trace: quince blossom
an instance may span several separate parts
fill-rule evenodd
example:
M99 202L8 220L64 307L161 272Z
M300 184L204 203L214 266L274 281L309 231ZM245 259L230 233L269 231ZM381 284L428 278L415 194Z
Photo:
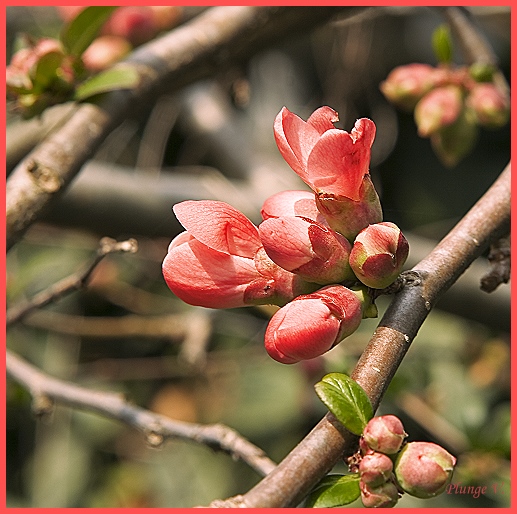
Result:
M199 306L213 308L229 308L255 304L273 304L282 305L294 297L314 289L299 277L281 268L269 259L262 246L256 226L244 215L226 203L217 201L186 201L175 205L173 209L178 219L187 230L172 240L162 266L163 275L168 286L177 296L187 303Z

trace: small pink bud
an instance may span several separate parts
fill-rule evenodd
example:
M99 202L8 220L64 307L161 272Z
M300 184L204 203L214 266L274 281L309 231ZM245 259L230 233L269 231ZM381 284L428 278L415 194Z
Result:
M115 10L106 23L103 28L103 34L112 34L127 39L132 45L137 46L150 40L157 34L159 30L153 10L148 6L122 6Z
M409 251L409 244L398 227L392 222L382 222L370 225L364 229L357 235L350 253L350 266L361 282L372 288L382 289L390 285L398 276L407 258Z
M95 39L85 51L82 55L82 59L85 66L88 70L95 71L100 71L110 66L121 59L130 52L132 47L126 39L118 36L110 35L104 35Z
M500 127L506 124L509 118L509 99L501 90L491 83L479 83L474 86L467 98L466 102L468 107L475 113L477 121L480 125L492 128Z
M400 495L396 486L391 482L387 482L376 487L373 487L360 480L361 499L364 506L368 508L391 508L397 503Z
M341 285L335 285L325 287L311 294L303 295L296 298L277 311L270 320L265 335L265 346L268 353L273 359L286 364L290 364L303 360L315 358L323 354L357 329L361 321L363 307L360 299L354 292Z
M385 81L381 83L380 88L385 97L391 102L404 109L411 111L422 97L431 90L435 83L435 78L437 69L427 64L415 63L410 64L397 67L390 72Z
M374 452L364 456L359 465L360 480L371 487L377 487L386 482L391 478L393 469L393 463L390 457L383 453L378 452Z
M463 108L463 100L461 88L454 85L448 85L434 89L423 97L416 106L414 114L416 123L418 127L418 132L421 137L427 137L443 128L452 124L457 120Z
M363 432L362 437L365 442L372 450L386 454L393 454L398 452L406 436L403 425L399 418L393 415L385 415L372 418L367 424Z
M259 226L259 235L265 250L271 259L280 266L288 271L295 273L305 280L323 285L337 283L354 277L348 261L351 245L347 239L323 225L307 218L288 216L290 217L270 218L262 222Z
M398 456L395 465L395 473L397 481L401 488L410 495L421 498L430 498L441 494L450 482L457 459L438 444L427 442L410 442L403 447Z

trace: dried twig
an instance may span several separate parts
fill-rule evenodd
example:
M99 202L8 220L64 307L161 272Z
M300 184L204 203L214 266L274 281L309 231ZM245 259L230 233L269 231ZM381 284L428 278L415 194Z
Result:
M8 376L29 390L33 398L33 407L39 415L47 414L55 402L83 410L98 413L102 415L125 423L144 433L149 445L159 448L168 438L178 438L194 441L224 452L236 459L241 459L261 475L268 475L275 467L275 463L268 458L262 450L251 443L232 429L222 424L206 425L177 421L130 404L121 395L110 392L89 389L66 381L54 378L42 372L13 353L7 350L6 361L6 368Z
M491 187L431 253L405 274L408 279L403 289L395 295L351 375L365 390L376 409L401 362L422 324L436 302L467 268L492 242L508 232L510 219L510 194L511 168L509 164ZM210 507L247 507L251 508L294 507L305 497L313 486L345 455L352 455L357 447L358 438L345 430L332 414L328 413L273 471L244 495L224 501L218 500Z
M95 257L91 263L83 270L63 279L36 295L31 299L17 305L8 309L6 316L6 324L8 326L18 321L33 310L44 306L61 298L69 293L83 288L86 284L97 266L106 255L117 252L136 252L138 247L135 239L118 242L110 238L106 237L101 239L100 244Z

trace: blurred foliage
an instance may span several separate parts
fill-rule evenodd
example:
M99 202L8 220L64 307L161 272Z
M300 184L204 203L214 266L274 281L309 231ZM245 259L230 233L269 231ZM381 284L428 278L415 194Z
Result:
M483 133L474 152L452 171L441 166L426 140L418 138L412 117L396 111L382 98L377 86L394 66L416 61L434 63L431 35L442 20L431 8L397 9L330 25L253 57L246 70L213 79L233 105L233 119L247 119L252 150L278 157L271 130L274 116L284 104L304 118L318 105L329 104L340 113L341 125L348 131L357 117L370 116L377 123L377 139L373 149L372 174L380 192L386 217L406 230L439 239L487 189L509 160L509 128ZM8 330L7 346L49 374L97 389L123 392L133 403L177 419L206 423L225 423L252 441L278 463L327 411L314 392L314 384L329 372L350 373L378 321L365 320L357 332L322 358L288 367L270 360L262 347L269 310L252 308L210 312L211 331L204 363L190 364L182 356L182 341L164 337L105 338L64 334L57 325L51 331L33 326L30 317ZM191 507L248 491L261 478L245 464L193 442L171 440L158 450L147 447L143 436L130 428L94 414L57 406L51 416L36 420L31 413L31 396L13 381L7 381L7 503L9 507ZM402 419L411 440L434 440L459 458L454 484L489 486L481 498L450 494L426 501L404 496L399 507L510 507L510 458L509 333L435 309L426 320L394 379L377 414L394 413ZM145 235L137 234L140 251L134 255L110 255L97 267L89 287L45 308L44 313L58 312L67 315L116 317L128 314L150 315L196 311L173 297L161 278L161 261L177 227L170 227L170 237L161 237L169 225L170 212L163 214L163 226L151 226ZM93 257L100 236L133 237L129 212L125 229L115 233L107 216L102 234L92 226L100 212L91 212L92 229L72 226L65 211L59 224L36 224L7 256L7 305L29 297L75 271ZM221 158L202 135L188 130L189 124L175 124L174 115L157 129L170 132L161 156L163 166L212 165L226 175L225 163L241 162L240 146L233 144L233 161ZM139 115L116 130L96 157L134 167L149 118ZM16 33L25 30L35 35L54 35L61 28L51 8L10 7L7 11L7 51L11 52ZM505 75L509 69L509 8L475 8L476 19L494 47ZM161 134L153 133L144 140L163 139ZM380 316L389 299L380 298ZM332 472L344 473L342 462Z

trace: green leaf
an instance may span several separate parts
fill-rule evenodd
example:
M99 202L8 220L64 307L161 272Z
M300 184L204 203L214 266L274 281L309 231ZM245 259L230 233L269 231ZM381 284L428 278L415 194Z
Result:
M452 60L453 47L450 32L447 25L440 25L434 32L432 38L432 42L434 51L437 58L439 62L447 64L451 62Z
M33 71L33 80L34 88L39 91L46 88L57 79L57 70L63 62L63 54L59 52L50 52L40 57Z
M330 508L343 506L351 503L357 499L360 495L359 478L358 474L352 475L328 475L322 479L319 483L311 492L305 501L305 507L316 508Z
M324 376L322 380L315 385L315 389L317 394L321 400L334 415L345 427L349 431L357 435L361 435L365 426L373 416L373 408L368 397L359 384L345 374L335 373L331 373Z
M100 29L112 13L118 7L114 6L89 6L79 13L70 23L65 26L60 38L66 51L79 58L97 36Z
M77 87L75 94L74 99L80 101L95 95L119 89L131 89L137 86L139 79L139 75L135 69L123 65L119 65L98 74L87 80Z

